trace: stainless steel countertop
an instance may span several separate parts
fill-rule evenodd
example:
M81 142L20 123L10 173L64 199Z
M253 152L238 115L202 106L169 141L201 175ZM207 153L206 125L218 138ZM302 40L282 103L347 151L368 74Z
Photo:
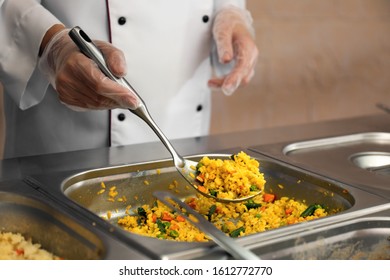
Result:
M307 139L365 132L390 132L390 114L385 114L374 115L312 123L307 124L248 131L237 132L187 139L173 140L172 143L178 152L184 156L206 153L222 152L228 149L241 147L245 148L253 146L269 144L290 141L297 141ZM170 155L162 143L157 142L143 144L86 150L54 154L41 155L0 160L0 181L21 180L27 176L49 174L55 172L78 170L84 170L95 168L165 159L169 159Z

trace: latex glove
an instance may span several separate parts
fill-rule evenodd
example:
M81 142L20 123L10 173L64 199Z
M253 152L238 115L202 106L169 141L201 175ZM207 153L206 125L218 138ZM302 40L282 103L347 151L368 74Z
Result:
M39 60L39 68L48 78L53 87L57 90L61 102L73 109L100 109L125 108L137 109L138 105L138 99L131 91L105 76L98 67L97 64L80 52L78 48L68 35L69 28L56 33L46 46ZM124 54L118 49L106 42L100 41L93 41L102 52L111 71L118 77L123 77L126 72L126 64Z
M258 54L258 50L253 39L254 35L252 24L252 19L248 11L230 5L223 8L216 14L213 26L213 36L216 44L219 62L222 64L227 64L234 61L234 65L228 74L223 77L213 78L209 80L208 85L213 88L219 88L227 95L231 95L241 84L246 85L254 75L254 70L257 60Z

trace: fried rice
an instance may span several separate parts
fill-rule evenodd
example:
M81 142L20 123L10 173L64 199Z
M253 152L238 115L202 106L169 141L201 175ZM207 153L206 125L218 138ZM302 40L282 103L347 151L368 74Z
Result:
M212 198L208 198L199 194L186 198L185 203L201 214L223 232L232 237L241 237L288 225L312 220L329 215L321 204L308 205L288 197L277 197L273 194L263 192L252 199L238 203L225 203L219 202ZM210 241L209 237L176 212L172 210L157 199L153 205L143 205L137 208L134 212L118 219L118 224L126 230L138 234L146 236L170 240L193 242L201 242ZM247 173L242 171L233 173L227 180L230 191L234 192L234 187L255 185L263 191L265 182L263 175L259 171L259 163L242 152L233 157L247 168ZM203 173L205 179L207 175L207 186L211 185L213 179L222 178L221 174L229 169L226 165L232 162L225 161L211 160L205 157L201 161L200 169L204 168ZM222 187L212 187L223 193ZM237 178L231 178L236 174Z
M0 259L3 260L59 260L59 257L51 253L46 250L42 249L40 244L34 243L29 239L27 239L19 233L5 232L0 232Z
M264 189L265 181L263 174L259 171L259 163L256 159L252 158L242 151L236 155L232 155L230 159L211 159L208 157L203 157L199 162L196 168L198 173L196 178L200 185L197 189L214 197L224 199L237 199L246 197L257 194Z

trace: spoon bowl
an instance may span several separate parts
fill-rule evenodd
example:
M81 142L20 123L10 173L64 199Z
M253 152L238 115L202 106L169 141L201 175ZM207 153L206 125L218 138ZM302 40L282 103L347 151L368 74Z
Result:
M202 195L206 197L214 199L219 202L228 203L232 202L236 203L245 201L251 199L261 193L261 191L252 194L244 197L234 198L236 199L230 199L217 197L205 192L201 191L199 187L202 184L196 179L197 175L197 171L196 168L198 164L198 162L182 158L181 158L179 164L175 165L175 166L178 171L193 188Z

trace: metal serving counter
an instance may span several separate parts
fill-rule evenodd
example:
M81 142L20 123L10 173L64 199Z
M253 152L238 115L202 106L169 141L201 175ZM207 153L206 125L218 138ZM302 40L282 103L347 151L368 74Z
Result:
M205 154L227 155L234 151L243 150L263 163L270 183L275 186L280 182L286 187L278 192L308 201L323 200L329 205L342 209L341 213L321 219L239 238L237 242L249 248L260 257L265 259L324 258L373 258L390 259L390 177L388 173L390 152L390 115L383 114L302 125L232 133L171 141L178 152L187 157L198 157ZM172 166L170 155L160 142L145 144L7 159L0 161L0 207L5 214L0 216L0 229L17 230L39 239L41 224L52 224L51 232L67 241L68 246L56 246L58 238L51 241L41 240L48 247L70 258L127 259L149 258L154 259L227 259L231 257L212 242L201 244L180 243L148 238L126 233L112 222L101 218L101 213L108 210L91 197L96 191L96 182L102 178L115 182L145 180L138 174L148 174L149 170L164 169L166 180L176 180L176 173ZM9 215L16 220L31 220L35 226L18 225L9 220ZM327 246L342 248L339 254L330 254ZM164 186L157 180L154 187L158 189ZM297 181L302 182L298 192L295 186ZM126 186L121 191L135 191ZM348 253L351 247L354 253Z
M236 132L188 139L174 140L172 142L177 151L183 156L190 155L217 152L237 147L248 147L286 142L295 142L310 139L366 132L390 132L390 114L381 114L379 115L367 116L300 125L272 128L259 130ZM22 179L26 176L40 174L48 174L61 171L88 169L164 159L169 159L170 155L164 146L156 138L156 142L144 144L109 148L94 149L72 152L7 159L0 161L0 180Z

